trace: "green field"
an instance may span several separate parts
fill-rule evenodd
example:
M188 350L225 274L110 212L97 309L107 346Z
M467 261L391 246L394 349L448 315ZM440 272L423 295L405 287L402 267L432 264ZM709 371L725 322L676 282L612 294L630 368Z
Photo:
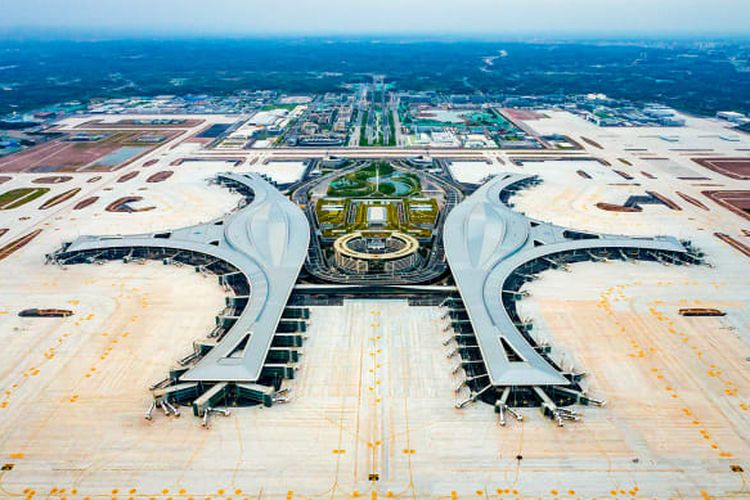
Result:
M413 199L405 200L404 205L407 218L411 225L433 225L436 223L439 212L439 208L436 200L429 198L423 198L419 199Z
M344 198L323 198L316 203L315 211L322 236L326 238L334 238L357 231L373 230L386 231L397 231L408 234L418 238L430 238L439 212L439 208L436 200L423 198L413 200L396 198L355 200ZM386 223L382 226L371 226L367 218L368 208L383 205L386 209Z
M297 107L301 104L288 103L290 104L269 104L262 107L260 111L271 111L275 109L285 109L291 112Z
M327 195L333 197L406 197L421 193L421 184L416 174L397 172L388 162L375 162L354 172L345 175L331 182L328 188Z
M332 181L327 190L327 196L317 201L314 209L322 237L333 238L357 231L398 231L419 238L430 238L439 213L439 207L436 199L421 197L421 181L416 174L398 171L387 161L376 161L355 171L344 175ZM382 205L386 210L386 223L381 226L372 225L368 219L368 208Z
M348 210L350 203L349 199L325 198L318 201L315 208L318 221L321 226L325 225L342 226L346 223L345 216Z
M360 123L360 131L359 146L366 146L367 140L366 134L367 120L367 114L360 111L361 118Z
M394 116L395 111L390 111L387 115L388 121L388 125L390 133L388 142L387 146L391 147L395 147L397 145L396 136L396 132Z
M17 188L6 192L0 195L0 210L5 210L17 208L26 204L42 196L51 190L48 188Z

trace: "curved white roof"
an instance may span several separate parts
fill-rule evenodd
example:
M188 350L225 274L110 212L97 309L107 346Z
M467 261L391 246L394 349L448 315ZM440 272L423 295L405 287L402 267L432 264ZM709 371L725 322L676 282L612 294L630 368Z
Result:
M640 238L606 235L591 235L593 239L574 239L566 236L566 229L552 224L532 220L520 213L513 211L501 202L501 193L515 184L530 180L534 176L515 174L504 174L494 178L453 209L446 220L443 234L447 259L474 331L492 386L569 385L569 381L536 350L523 335L503 305L501 295L508 279L521 265L540 258L570 251L607 248L631 248L682 253L687 251L678 240L670 237ZM523 361L510 361L502 342L507 344Z
M219 175L219 181L241 184L254 192L253 201L246 207L210 223L169 231L169 238L156 237L157 233L122 236L81 236L63 251L63 257L77 253L112 248L149 247L187 250L212 256L236 267L251 285L251 293L246 306L236 321L218 344L212 349L193 367L180 377L180 381L212 381L254 382L259 379L272 339L306 256L310 237L308 221L301 209L292 203L275 188L256 174L225 173ZM239 356L228 356L250 334L245 347Z

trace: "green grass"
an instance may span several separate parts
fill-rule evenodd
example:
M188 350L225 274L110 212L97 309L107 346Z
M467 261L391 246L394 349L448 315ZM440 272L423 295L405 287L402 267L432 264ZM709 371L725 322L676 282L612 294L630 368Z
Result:
M317 203L315 208L318 221L320 225L329 225L340 226L345 224L345 218L349 207L350 201L346 199L332 199L324 198ZM340 205L342 209L333 209L330 207L336 207Z
M424 200L405 200L405 210L409 223L415 225L435 225L439 211L437 201L433 199L426 199ZM429 205L430 209L428 210L422 210L421 207L425 206Z
M378 161L373 163L356 171L354 174L358 179L366 180L379 174L382 178L391 175L395 171L391 164L385 161Z
M42 196L51 190L49 188L17 188L0 195L0 210L5 210L17 208L26 204Z
M269 104L269 105L262 106L261 111L270 111L276 109L285 109L289 111L291 111L295 109L300 104Z
M439 213L439 207L436 200L429 198L410 198L420 194L422 188L419 176L413 173L398 171L387 161L374 161L366 166L337 178L328 186L328 197L318 200L315 209L316 216L323 238L335 238L355 231L372 230L367 221L367 209L372 206L386 206L387 221L385 227L376 229L386 231L399 231L420 238L430 238ZM396 196L393 182L406 186L403 193ZM352 222L346 221L353 208L354 214ZM380 184L370 180L378 175L381 180ZM421 210L417 207L429 206L429 210ZM405 214L404 220L400 220L399 212ZM365 198L367 199L354 201L349 198ZM337 209L325 209L333 206L341 206Z
M360 135L359 146L366 146L367 144L366 130L367 122L367 114L361 112L362 117L360 123Z
M392 147L396 147L396 133L394 115L393 117L394 110L387 114L388 121L388 125L390 134L387 146Z
M360 122L360 137L359 146L363 146L381 147L385 146L392 147L396 147L396 139L395 122L392 115L395 111L390 110L386 112L378 105L374 106L375 122L374 126L375 132L375 136L373 142L369 142L366 134L367 118L367 113L363 113ZM390 133L387 143L385 141L385 135L383 131L385 127L388 127Z
M355 197L410 196L421 191L421 186L418 177L412 174L396 174L394 168L387 162L381 161L373 163L354 172L345 175L331 182L328 188L327 195L333 197ZM378 176L385 181L391 179L408 185L410 189L406 194L395 195L395 188L387 183L383 183L378 186L368 179Z
M392 199L379 203L375 200L356 202L354 217L352 223L347 223L346 216L350 209L349 199L345 210L333 214L329 211L324 211L319 208L330 202L340 203L341 200L322 199L316 209L316 214L323 238L334 238L357 231L399 231L420 238L429 238L432 234L432 230L437 217L437 205L435 201L434 211L421 213L417 216L413 216L413 212L406 210L408 220L402 221L399 217L399 206L403 203L408 203L408 200ZM373 206L386 206L386 224L381 227L369 227L367 219L368 209Z

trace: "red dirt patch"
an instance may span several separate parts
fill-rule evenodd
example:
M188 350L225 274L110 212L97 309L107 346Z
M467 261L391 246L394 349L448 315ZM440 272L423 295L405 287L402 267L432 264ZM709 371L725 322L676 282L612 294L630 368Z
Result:
M11 180L12 180L12 177L8 176L0 176L0 184L2 184Z
M582 136L581 135L581 139L588 144L598 149L603 150L604 148L597 142L589 138Z
M507 108L503 108L499 111L504 115L514 120L529 121L538 120L546 117L546 115L530 110Z
M89 206L96 202L99 198L98 196L91 196L80 201L72 208L75 210L80 210Z
M622 205L615 204L602 202L596 204L597 208L607 211L616 212L633 213L637 213L642 212L642 208L638 207L626 207Z
M692 161L700 165L713 171L728 177L741 180L750 180L750 158L742 158L721 157L717 158L691 158Z
M73 197L81 191L81 188L74 188L55 196L51 198L39 207L40 210L43 210L51 208L68 200Z
M109 204L105 209L107 212L122 213L131 213L147 211L155 209L157 207L134 208L129 204L143 200L143 197L139 196L127 196L118 199Z
M157 147L176 137L179 132L166 130L158 133L165 138L158 142L149 142L141 140L142 136L154 134L142 131L122 131L101 132L101 138L89 141L81 141L69 140L70 136L57 139L0 159L0 172L17 172L50 173L88 171L114 171L140 158ZM106 156L125 146L131 146L142 147L141 151L115 165L101 165L96 163Z
M138 171L134 171L124 175L117 179L118 184L119 183L123 183L128 181L136 177L139 173Z
M42 231L42 229L38 229L19 238L0 248L0 261L6 258L19 249L26 245L39 235Z
M82 148L80 144L60 141L52 141L9 156L0 160L0 171L9 172L43 172L74 171L83 166L91 163L117 149L116 145L107 146L101 145Z
M665 205L671 209L679 211L682 210L680 206L670 199L663 195L657 192L647 190L646 193L652 196L660 201Z
M80 129L119 129L126 128L149 129L184 129L196 127L205 121L201 119L186 119L178 123L147 123L148 120L124 119L112 122L105 122L100 119L94 119L86 122L76 127Z
M700 201L688 195L678 191L676 191L676 194L686 201L697 207L707 211L711 210L707 207L707 206Z
M742 243L728 235L724 233L715 232L714 235L715 236L728 244L742 253L748 257L750 257L750 247Z
M162 182L166 180L173 175L174 172L170 170L161 171L154 174L147 178L146 182L151 183L155 183Z
M633 180L634 178L633 176L623 171L615 169L613 169L614 172L623 178L627 180Z
M750 191L734 190L728 190L726 191L704 191L701 193L725 208L750 221Z
M33 180L30 182L37 184L59 184L67 182L74 178L70 176L49 176L47 177L41 177Z

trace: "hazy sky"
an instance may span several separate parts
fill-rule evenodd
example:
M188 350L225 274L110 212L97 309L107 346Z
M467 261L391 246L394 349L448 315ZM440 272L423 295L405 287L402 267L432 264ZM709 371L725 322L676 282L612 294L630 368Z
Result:
M214 35L380 33L512 35L522 33L544 34L619 35L632 33L657 35L678 34L750 34L750 0L0 0L0 30L40 29L137 31L144 33Z

